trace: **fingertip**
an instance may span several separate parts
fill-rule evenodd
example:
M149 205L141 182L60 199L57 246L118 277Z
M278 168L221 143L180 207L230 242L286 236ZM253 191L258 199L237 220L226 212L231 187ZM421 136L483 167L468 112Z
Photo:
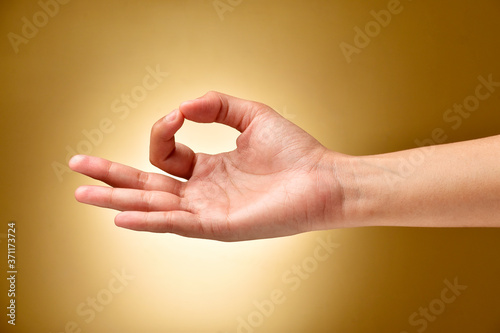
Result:
M196 103L197 100L187 100L189 101L185 101L180 104L179 108L180 110L183 109L191 107L192 105Z
M69 166L71 170L76 171L76 170L81 163L86 157L85 155L75 155L71 157L68 163Z
M122 212L116 215L114 221L116 226L123 228L132 229L132 224L139 218L139 214L141 214L141 212L135 212L125 211L127 212Z
M217 98L218 94L214 92L209 92L204 95L196 99L185 101L180 104L179 109L182 114L184 118L200 123L210 123L215 121L217 113L220 108L217 103L221 99Z
M155 139L157 138L163 141L171 139L175 134L182 126L184 121L184 117L179 115L180 111L177 109L171 112L165 116L159 119L152 127L151 131L151 135Z
M81 186L76 189L74 194L75 198L78 202L84 202L84 198L86 195L88 191L88 186Z
M169 123L175 121L178 116L178 109L176 109L171 112L164 117L163 120Z
M123 227L123 213L119 213L115 216L114 221L115 225L119 227Z

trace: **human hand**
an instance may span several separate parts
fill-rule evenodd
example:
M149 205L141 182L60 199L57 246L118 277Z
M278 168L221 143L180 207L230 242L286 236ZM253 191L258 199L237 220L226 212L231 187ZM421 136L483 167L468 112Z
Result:
M342 189L334 171L335 159L342 159L342 155L330 152L311 136L267 106L260 103L240 99L219 93L211 92L198 99L182 103L179 108L155 123L151 131L150 154L151 163L169 174L187 179L185 183L163 174L141 172L133 168L96 157L77 155L70 160L69 165L72 170L102 181L112 187L90 186L80 186L75 193L76 199L83 203L120 210L114 221L117 226L139 231L166 232L193 237L232 241L285 236L307 231L330 228L342 218ZM182 126L185 119L201 123L218 122L232 127L241 132L236 142L237 147L234 151L211 155L194 152L186 146L175 142L174 135Z

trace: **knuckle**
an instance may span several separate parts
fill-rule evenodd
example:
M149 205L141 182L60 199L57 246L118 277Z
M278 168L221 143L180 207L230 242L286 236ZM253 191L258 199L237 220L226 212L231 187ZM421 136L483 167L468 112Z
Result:
M136 186L139 188L144 189L148 183L149 182L150 174L146 172L139 172L137 173Z
M172 217L172 215L167 212L166 211L163 215L163 217L161 223L158 227L158 231L169 233L173 232L174 230L174 225Z
M145 191L141 192L141 201L146 211L151 211L152 205L152 201L151 192L150 192Z
M150 163L155 166L159 168L160 168L160 162L158 158L152 154L150 154L149 159Z

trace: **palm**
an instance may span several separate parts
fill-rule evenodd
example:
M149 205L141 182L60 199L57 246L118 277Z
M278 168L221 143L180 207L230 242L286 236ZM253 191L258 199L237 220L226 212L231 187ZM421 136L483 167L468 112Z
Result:
M252 158L247 154L236 151L213 156L198 154L197 163L193 171L193 175L185 185L183 194L190 211L199 216L201 224L205 229L205 233L217 238L219 236L228 237L233 234L237 238L250 236L257 227L259 234L283 233L286 228L286 233L297 233L307 229L304 223L307 198L312 197L311 192L315 190L315 185L311 180L311 173L315 171L309 164L301 163L300 158L305 156L292 156L286 149L273 158L281 162L270 163L270 157L276 154L269 151L260 155L256 154ZM309 153L309 163L320 157ZM287 156L285 161L279 155Z
M170 121L159 120L152 129L150 156L151 162L164 171L173 175L186 178L188 182L181 182L165 175L147 173L122 165L93 157L78 157L71 160L70 166L74 170L105 182L113 187L82 187L77 190L76 197L81 202L124 211L115 218L116 224L130 229L158 232L171 232L187 236L227 240L239 240L288 235L313 229L312 222L322 218L332 189L322 187L318 166L326 150L312 137L265 106L255 103L244 103L240 100L233 101L244 105L238 110L232 111L226 106L226 112L215 112L218 100L211 94L207 100L201 100L196 107L184 106L182 116L178 111ZM214 155L194 154L191 149L174 141L173 135L182 125L184 117L201 122L217 121L233 126L242 132L237 141L237 149L231 152ZM228 98L224 102L229 103L229 97L217 94L218 98Z

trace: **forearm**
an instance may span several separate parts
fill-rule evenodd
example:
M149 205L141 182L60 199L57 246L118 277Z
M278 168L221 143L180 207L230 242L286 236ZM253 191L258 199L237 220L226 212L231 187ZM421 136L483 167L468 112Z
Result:
M500 135L482 139L450 144L420 148L373 156L341 158L342 162L338 163L337 178L343 189L344 197L342 226L348 227L369 226L459 227L500 227Z

